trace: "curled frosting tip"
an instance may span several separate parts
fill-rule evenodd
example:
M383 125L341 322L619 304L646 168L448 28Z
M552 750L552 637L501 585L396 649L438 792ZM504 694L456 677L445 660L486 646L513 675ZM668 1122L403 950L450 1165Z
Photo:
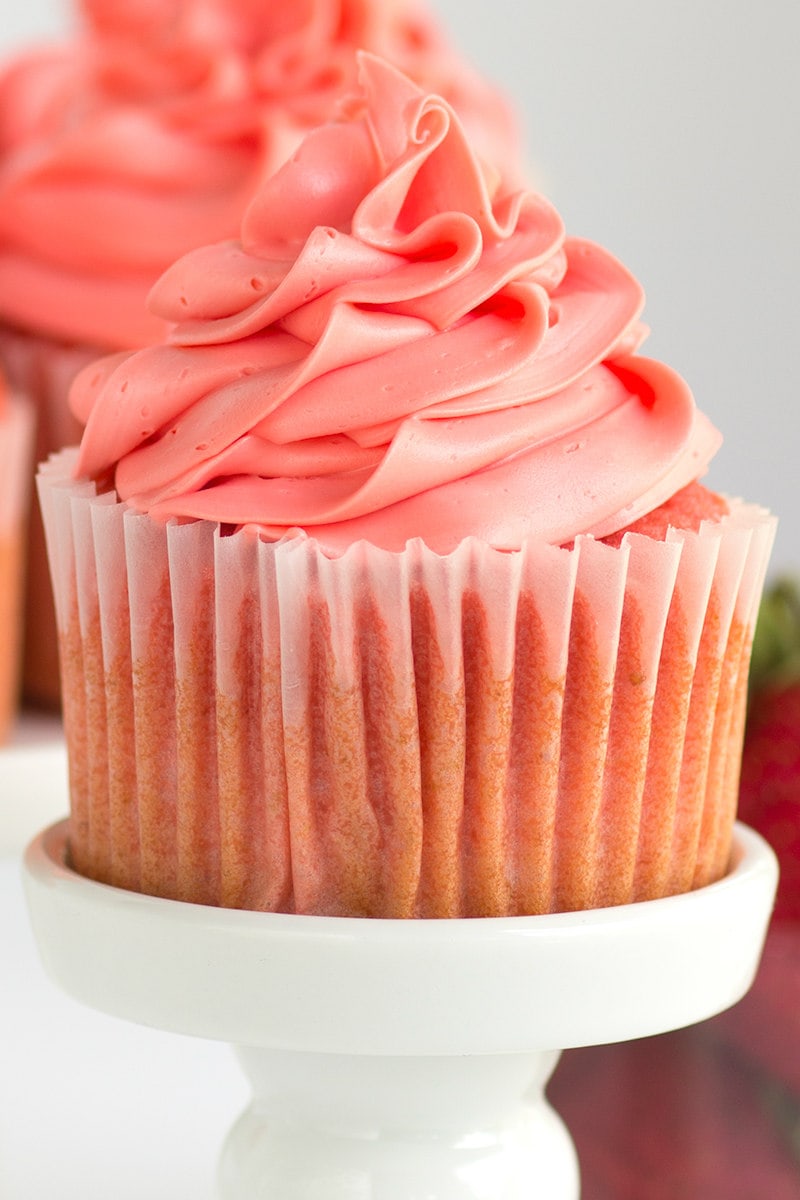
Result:
M318 225L349 231L355 209L361 197L373 187L379 178L377 153L366 124L360 120L324 126L308 135L288 161L264 183L248 206L242 221L241 239L244 250L256 256L278 253L281 246L302 244Z
M258 528L271 538L302 527L335 551L362 537L394 550L417 536L444 552L471 534L507 550L534 536L561 545L583 532L604 536L655 507L703 472L719 439L697 412L689 388L671 369L635 354L644 336L642 288L621 263L594 243L566 237L561 218L548 201L530 190L498 195L448 101L364 52L359 57L360 97L347 118L319 127L260 189L245 214L241 238L191 252L167 271L150 295L154 310L174 324L169 345L152 347L79 384L74 404L88 418L78 470L99 473L114 468L121 497L157 517L193 517Z

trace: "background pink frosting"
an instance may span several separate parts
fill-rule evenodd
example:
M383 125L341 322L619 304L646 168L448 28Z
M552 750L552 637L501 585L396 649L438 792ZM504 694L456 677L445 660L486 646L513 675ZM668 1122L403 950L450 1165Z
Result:
M164 321L144 308L147 291L161 271L190 248L237 234L243 209L261 180L284 161L309 129L331 118L341 94L355 84L355 48L370 48L448 98L462 114L481 147L510 175L519 170L517 135L506 102L459 58L419 0L295 0L282 4L246 0L83 0L85 27L72 43L18 57L0 77L0 317L26 330L112 348L141 346L164 336Z
M533 536L559 545L584 532L605 537L649 512L704 472L721 438L697 409L686 383L668 367L635 354L646 331L639 321L644 293L627 270L599 246L565 236L560 216L544 198L530 191L497 194L451 107L372 55L360 56L361 101L353 104L351 119L314 130L282 170L263 184L244 217L240 240L195 250L168 270L151 293L152 310L174 326L169 343L86 368L73 390L73 406L86 425L77 470L80 475L114 476L119 496L156 517L201 517L235 526L253 525L272 539L302 527L334 553L360 538L396 550L417 535L436 551L447 552L470 534L506 550Z

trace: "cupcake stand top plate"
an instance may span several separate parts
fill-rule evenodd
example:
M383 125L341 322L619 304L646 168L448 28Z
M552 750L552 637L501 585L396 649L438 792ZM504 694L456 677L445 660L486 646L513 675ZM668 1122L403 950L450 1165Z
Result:
M26 852L25 881L33 928L46 968L63 989L82 1003L139 1024L236 1044L255 1098L228 1138L219 1169L218 1194L228 1200L280 1195L289 1200L341 1199L404 1200L424 1194L440 1200L514 1200L540 1193L552 1200L572 1200L579 1195L578 1170L569 1136L542 1094L560 1049L640 1037L694 1023L736 1002L749 987L757 967L778 874L773 853L755 833L738 825L731 871L721 882L688 895L606 910L532 918L411 922L286 916L222 910L145 897L87 881L69 870L66 859L67 824L63 821L37 837Z

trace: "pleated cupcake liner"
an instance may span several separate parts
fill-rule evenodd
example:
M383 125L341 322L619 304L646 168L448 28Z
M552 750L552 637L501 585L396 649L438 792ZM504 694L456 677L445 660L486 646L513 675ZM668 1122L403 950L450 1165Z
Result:
M663 542L628 533L618 548L581 536L570 550L532 542L509 554L470 539L443 557L416 540L399 554L359 543L331 559L304 533L267 543L246 530L231 534L208 522L156 522L69 476L75 456L67 451L40 470L40 490L56 598L70 767L72 860L78 871L119 886L200 903L288 912L389 917L443 917L530 914L619 904L701 887L727 870L736 805L750 643L776 522L765 510L734 501L730 515L695 532L671 530Z
M35 466L49 455L75 442L80 437L80 426L69 410L68 395L71 382L81 368L98 357L101 351L94 347L65 344L47 337L27 333L0 324L0 364L16 392L30 401L36 416L35 448L27 463L26 494L31 509L25 563L22 683L26 696L38 705L57 708L60 703L58 645L44 535L38 505L30 503L34 495Z

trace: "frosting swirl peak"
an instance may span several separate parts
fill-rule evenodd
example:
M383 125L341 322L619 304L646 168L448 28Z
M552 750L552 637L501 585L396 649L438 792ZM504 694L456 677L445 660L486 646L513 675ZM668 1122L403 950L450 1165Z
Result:
M277 170L309 130L332 118L342 95L355 85L357 47L374 50L449 99L484 146L498 150L505 173L519 173L520 152L514 122L505 100L457 55L420 0L295 0L282 4L248 0L83 0L84 26L70 42L21 55L0 72L0 316L23 329L111 349L140 346L164 338L164 321L146 310L145 299L153 282L176 258L197 246L238 234L243 210L264 176Z
M373 55L360 55L361 96L350 106L349 119L315 129L286 164L261 187L245 214L240 239L191 252L167 271L151 293L151 308L174 326L169 342L86 370L73 389L73 405L86 424L77 471L97 477L113 469L119 496L156 517L194 517L256 528L271 539L301 527L334 553L360 538L394 550L416 536L443 553L472 533L500 549L518 548L528 536L562 544L585 532L605 537L652 510L704 471L720 440L675 372L635 353L646 331L639 321L644 293L629 272L597 245L565 236L560 216L544 198L530 191L503 194L471 149L452 107Z

